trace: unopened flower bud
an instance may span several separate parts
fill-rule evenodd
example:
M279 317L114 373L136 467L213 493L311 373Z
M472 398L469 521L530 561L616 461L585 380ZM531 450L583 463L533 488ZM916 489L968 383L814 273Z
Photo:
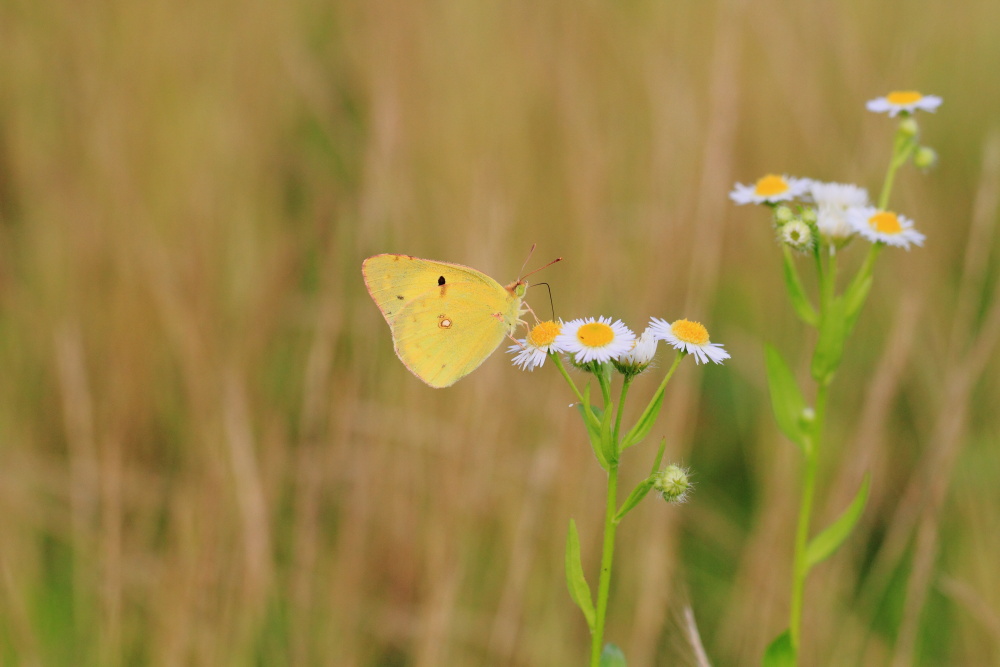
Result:
M913 160L915 166L921 169L929 169L936 165L938 158L937 152L933 149L925 146L921 146L916 149Z
M818 216L816 208L811 207L807 207L802 210L801 215L801 219L808 224L814 224L817 222Z
M665 501L673 503L684 503L691 488L687 470L679 466L673 464L654 474L653 489L663 497Z
M919 127L916 119L911 116L909 116L900 120L899 129L900 133L906 134L914 137L919 131Z
M780 226L794 218L794 212L789 206L781 205L775 208L774 213L775 222Z

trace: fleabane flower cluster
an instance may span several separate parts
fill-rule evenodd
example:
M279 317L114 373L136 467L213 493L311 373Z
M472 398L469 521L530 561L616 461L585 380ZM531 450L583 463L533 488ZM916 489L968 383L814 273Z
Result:
M819 244L833 251L846 245L857 236L872 242L908 249L912 245L922 246L924 235L915 229L912 221L895 213L891 220L887 215L874 219L877 210L873 210L867 190L854 184L825 182L804 178L788 178L796 184L795 197L781 200L774 207L772 220L778 242L798 252L809 253ZM739 192L749 186L737 185L730 197L739 203L749 203L740 199ZM766 204L772 201L761 201Z
M710 342L707 330L699 323L681 319L671 323L659 318L652 318L647 328L638 336L621 321L604 316L596 318L582 318L565 322L547 321L536 324L523 339L517 339L517 345L508 346L508 352L513 354L512 364L529 371L541 366L550 355L567 355L573 364L585 370L592 370L595 365L610 363L623 375L633 376L646 370L652 363L660 341L664 341L681 352L693 355L697 363L713 362L720 363L731 356L721 346Z

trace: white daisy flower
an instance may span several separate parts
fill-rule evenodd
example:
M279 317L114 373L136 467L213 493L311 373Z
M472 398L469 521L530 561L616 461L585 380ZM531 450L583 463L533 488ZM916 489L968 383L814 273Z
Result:
M561 351L573 354L576 364L584 364L593 361L603 363L629 352L635 339L635 334L619 320L612 322L611 318L600 317L596 320L592 318L574 320L564 324L561 333L555 338L555 343Z
M656 337L667 342L675 348L694 355L697 363L706 363L710 361L720 364L731 356L719 344L711 344L708 331L702 324L684 319L670 323L658 318L651 318L650 326Z
M910 245L922 246L925 236L913 228L913 222L905 217L890 211L881 211L874 207L853 208L848 211L848 218L855 229L861 236L874 243L879 242L909 250Z
M530 330L525 338L519 340L520 345L510 345L507 352L516 354L511 361L515 366L519 366L524 370L531 371L544 364L550 352L562 352L556 343L556 339L563 327L562 322L546 321L537 324Z
M810 185L809 192L817 207L817 217L816 224L821 236L825 239L835 243L846 240L854 234L855 230L846 217L848 209L868 206L869 198L867 190L852 184L828 183L813 181Z
M630 350L623 354L616 360L612 360L614 365L621 373L634 376L647 368L652 361L656 353L659 340L654 334L651 329L647 327L640 336L636 338Z
M807 193L810 179L796 178L771 174L758 179L754 185L737 184L729 196L737 204L745 204L749 203L760 204L764 203L771 204L783 201L790 201Z
M779 236L781 241L797 251L805 251L810 250L813 246L813 234L811 228L802 220L796 219L782 225L779 229Z
M891 118L901 114L911 114L918 109L930 112L934 112L942 102L942 97L931 95L924 95L916 91L893 91L883 97L868 101L866 105L868 110L878 113L888 113Z

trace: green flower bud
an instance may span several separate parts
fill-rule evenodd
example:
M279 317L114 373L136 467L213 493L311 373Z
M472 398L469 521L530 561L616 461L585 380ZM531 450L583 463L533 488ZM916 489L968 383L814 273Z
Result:
M794 217L794 212L789 206L781 205L775 208L774 215L775 221L779 226L793 219Z
M654 480L652 488L662 496L665 501L673 503L682 503L686 501L688 494L692 487L688 477L689 474L687 470L679 466L671 464L666 468L654 474Z
M912 136L916 136L919 130L918 124L915 118L909 116L904 118L900 121L899 128L900 133Z
M801 215L801 219L808 224L812 225L816 223L818 219L817 209L812 207L808 207L803 209Z
M929 169L936 165L938 158L938 156L935 150L930 147L922 146L916 149L913 160L915 166L921 169Z

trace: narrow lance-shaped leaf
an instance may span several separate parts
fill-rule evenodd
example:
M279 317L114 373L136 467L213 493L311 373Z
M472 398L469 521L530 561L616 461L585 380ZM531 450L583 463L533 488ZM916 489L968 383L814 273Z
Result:
M616 524L620 522L622 518L644 498L652 487L654 482L653 478L647 478L639 483L630 494L616 514L614 521Z
M819 322L819 315L810 301L801 282L791 251L787 246L783 245L784 273L785 284L794 309L801 320L811 326L816 327Z
M607 409L602 413L600 430L601 436L601 446L605 459L610 463L615 463L618 459L618 446L614 439L614 435L612 431L612 418L613 410Z
M615 524L619 523L629 511L635 507L648 493L654 483L654 476L658 470L662 461L665 450L666 441L664 436L661 440L658 451L651 468L649 476L637 485L618 511L614 519Z
M657 392L636 423L625 436L622 442L622 450L639 443L647 436L655 423L663 404L665 392Z
M850 534L862 514L868 498L870 486L870 478L867 474L860 488L848 508L828 527L813 538L808 545L806 555L807 568L811 568L834 553Z
M583 572L581 560L581 552L578 532L575 523L571 518L569 525L569 530L566 543L565 566L568 586L571 597L583 613L591 631L593 631L595 624L595 611L591 597L591 593Z
M844 343L847 333L845 310L845 303L843 297L838 297L830 300L825 311L821 315L819 335L812 363L812 376L818 383L827 384L831 380L841 361Z
M762 662L763 667L795 667L797 663L797 659L796 652L791 640L790 632L786 630L773 641L766 649Z
M802 428L801 417L805 408L805 401L795 381L793 374L783 360L779 352L772 345L766 345L766 361L767 375L771 401L775 418L780 429L789 439L804 451L806 447L806 434Z

